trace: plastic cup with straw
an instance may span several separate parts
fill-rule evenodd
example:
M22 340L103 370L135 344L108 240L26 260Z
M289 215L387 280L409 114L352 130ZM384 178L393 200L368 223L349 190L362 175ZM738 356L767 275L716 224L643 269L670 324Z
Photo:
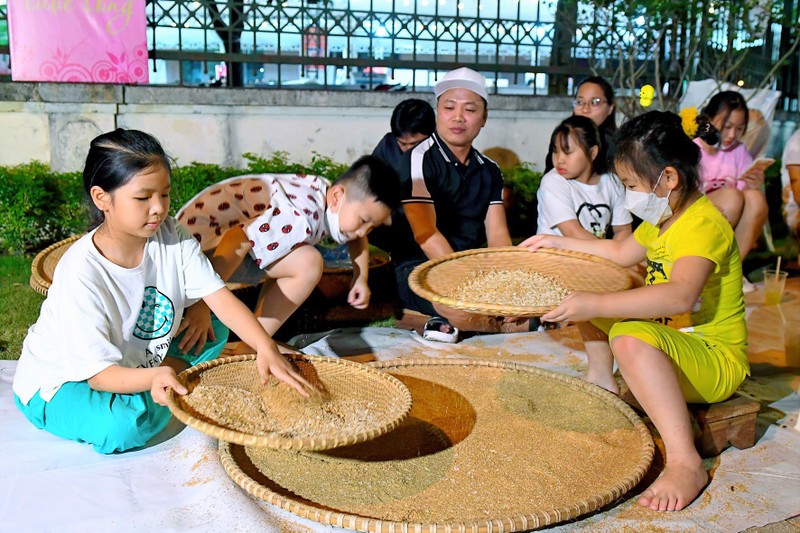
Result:
M769 305L780 304L783 294L787 273L780 270L781 263L781 259L780 255L777 260L777 265L774 270L767 268L764 269L764 290L765 304Z

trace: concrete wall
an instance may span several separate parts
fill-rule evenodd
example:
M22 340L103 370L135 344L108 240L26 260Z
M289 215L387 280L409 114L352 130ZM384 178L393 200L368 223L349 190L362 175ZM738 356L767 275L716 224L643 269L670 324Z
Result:
M347 163L372 150L389 128L389 120L394 106L404 98L419 97L434 103L432 93L323 91L299 90L182 88L177 87L39 83L0 83L0 165L12 165L39 159L58 171L81 170L90 139L117 126L144 130L156 136L180 165L195 161L237 167L244 166L243 153L251 152L268 157L277 150L287 152L291 161L308 164L315 152L341 163ZM478 150L498 146L514 150L521 160L543 165L551 132L560 120L571 114L570 97L490 96L488 123L475 142ZM778 112L773 127L772 151L779 154L784 142L800 122L798 115Z
M37 160L49 163L55 171L81 170L90 139L117 126L144 130L156 136L180 165L194 161L241 167L245 151L267 156L277 151L287 152L292 161L309 163L314 152L345 164L370 151L389 129L389 119L394 106L404 98L417 97L433 102L432 93L315 91L302 90L224 89L36 83L0 83L0 164L8 165ZM522 160L542 165L552 129L571 112L569 97L496 96L490 98L488 123L474 144L480 149L501 146L515 151Z

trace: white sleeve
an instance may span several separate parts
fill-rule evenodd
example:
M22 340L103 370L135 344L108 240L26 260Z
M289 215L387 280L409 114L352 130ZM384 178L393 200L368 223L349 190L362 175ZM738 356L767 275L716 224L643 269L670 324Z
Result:
M538 228L539 232L555 229L557 225L569 220L577 220L576 210L574 206L569 184L567 180L554 171L550 171L543 177L537 194L538 208L540 215L540 219L545 221L547 228Z
M800 164L800 130L797 130L790 138L785 147L782 156L782 165L791 164Z
M175 224L180 241L180 248L185 284L186 297L189 301L200 299L213 293L226 285L214 270L209 259L203 253L198 242L188 232L182 225Z
M85 381L108 367L121 362L123 357L120 347L111 340L116 338L120 343L124 327L119 321L120 313L115 312L116 304L113 298L104 288L102 278L97 278L89 270L78 268L61 269L64 276L54 281L42 306L38 320L30 329L25 339L14 382L14 390L25 405L38 390L43 400L49 401L63 383Z
M625 206L625 188L621 181L613 174L610 173L603 176L607 181L612 214L611 225L618 226L632 223L632 216L630 212Z

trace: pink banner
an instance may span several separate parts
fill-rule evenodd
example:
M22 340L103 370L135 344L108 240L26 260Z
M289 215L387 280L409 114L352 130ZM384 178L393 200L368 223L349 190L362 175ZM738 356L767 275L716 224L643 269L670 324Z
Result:
M16 81L42 81L120 83L148 83L145 0L7 0L8 13L12 79Z

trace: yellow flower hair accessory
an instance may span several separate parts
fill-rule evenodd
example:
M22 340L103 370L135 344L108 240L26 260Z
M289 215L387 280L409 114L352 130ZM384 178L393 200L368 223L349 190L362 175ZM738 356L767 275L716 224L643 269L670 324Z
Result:
M648 107L652 105L655 94L655 88L651 85L647 84L640 88L640 105L643 107Z
M679 115L682 121L682 127L684 131L690 138L694 138L698 128L697 118L698 114L697 108L693 106L680 109Z

